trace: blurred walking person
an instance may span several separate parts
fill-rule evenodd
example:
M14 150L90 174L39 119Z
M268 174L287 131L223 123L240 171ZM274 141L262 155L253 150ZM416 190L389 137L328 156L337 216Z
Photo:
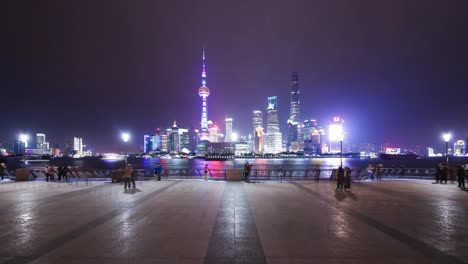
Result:
M4 176L6 173L7 168L5 164L6 163L0 163L0 172L1 180L4 180Z
M339 167L337 173L337 188L338 190L342 190L344 186L344 171L342 167Z
M378 180L382 180L382 174L383 164L378 164L376 169L377 171L376 175Z
M374 176L375 168L372 164L369 164L368 169L368 178L373 181L374 180Z
M442 176L442 165L443 164L439 163L436 168L435 175L436 184L437 183L442 182L441 178Z
M128 165L124 168L123 172L124 186L124 190L127 190L127 187L130 188L132 175L133 173L133 169Z
M156 177L157 181L161 181L162 167L160 164L161 163L157 163L155 167L154 168L154 177Z
M55 172L54 166L52 165L47 165L46 168L46 173L45 171L46 177L46 178L47 183L50 179L51 182L54 178Z
M465 184L466 172L464 167L462 166L464 165L459 164L458 167L457 171L458 185L459 188L465 188Z
M244 181L249 182L250 175L251 169L251 165L247 162L244 167Z
M446 185L448 180L448 175L449 171L448 167L444 165L442 169L441 178L441 184L443 181Z
M204 169L204 173L205 181L207 181L208 180L209 172L208 164L207 163Z
M349 167L345 167L344 172L344 181L345 181L344 185L344 189L350 189L351 181L351 169Z

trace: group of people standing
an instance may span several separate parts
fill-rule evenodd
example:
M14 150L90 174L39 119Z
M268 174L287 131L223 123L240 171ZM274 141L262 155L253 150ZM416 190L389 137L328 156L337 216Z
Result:
M59 165L57 168L57 170L54 169L56 168L52 165L50 164L45 167L44 173L46 177L46 180L47 182L55 180L55 175L57 175L58 181L61 182L63 178L64 183L68 181L68 173L72 174L71 170L70 169L67 165Z
M453 177L454 171L451 171L449 167L447 165L443 165L439 163L436 168L435 177L436 183L445 183L445 185L450 177L451 182L452 180L453 182ZM465 168L463 165L459 164L456 169L456 173L458 182L458 187L464 189L465 187L465 181L467 177L467 173Z
M373 181L374 179L375 176L377 180L382 180L383 168L383 164L376 164L378 165L369 164L368 169L368 178Z
M349 167L345 167L344 169L340 166L337 171L337 190L350 189L351 185L351 170Z

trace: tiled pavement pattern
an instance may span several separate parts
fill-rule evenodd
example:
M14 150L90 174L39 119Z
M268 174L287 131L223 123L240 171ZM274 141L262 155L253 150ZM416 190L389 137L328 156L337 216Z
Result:
M335 182L282 182L254 183L184 180L185 181L137 182L137 188L124 192L122 185L97 182L58 183L30 182L0 184L0 263L266 263L468 263L468 192L459 190L455 185L440 185L425 181L390 181L357 183L352 186L352 191L335 191Z

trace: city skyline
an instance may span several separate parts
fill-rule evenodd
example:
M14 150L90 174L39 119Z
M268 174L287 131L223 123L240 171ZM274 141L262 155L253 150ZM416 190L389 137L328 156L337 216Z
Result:
M335 3L302 1L292 4L286 2L257 0L249 3L219 5L216 1L203 1L199 3L122 3L113 5L112 12L102 13L111 2L65 3L54 2L23 6L14 2L8 3L3 10L8 23L2 50L0 78L2 88L3 108L10 113L3 116L0 137L6 143L12 142L19 133L40 131L47 134L50 142L63 142L77 134L99 150L119 148L119 130L128 130L133 135L144 135L159 127L170 126L174 119L188 127L198 127L200 98L194 91L199 85L200 51L204 44L209 53L210 88L214 91L210 98L209 118L219 124L228 116L234 119L237 132L252 131L252 110L259 109L265 112L264 97L278 95L278 112L283 138L287 136L286 124L290 111L290 73L300 73L301 115L303 119L316 119L322 124L336 115L345 117L353 142L388 142L401 146L418 145L439 147L442 143L440 134L448 130L457 138L465 139L468 133L466 118L458 116L466 100L467 75L463 73L468 59L468 37L460 30L465 23L463 9L454 4L431 1L389 1L385 2L365 1L351 4L345 1ZM25 16L35 24L24 24ZM174 27L173 17L179 20Z

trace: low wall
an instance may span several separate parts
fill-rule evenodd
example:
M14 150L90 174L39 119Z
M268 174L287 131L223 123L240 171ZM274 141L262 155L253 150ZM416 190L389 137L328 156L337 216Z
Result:
M15 174L15 180L18 181L29 181L30 179L30 173L29 169L19 168L20 169L16 169Z
M242 169L227 169L226 172L226 180L229 181L242 181L242 177L243 171Z

